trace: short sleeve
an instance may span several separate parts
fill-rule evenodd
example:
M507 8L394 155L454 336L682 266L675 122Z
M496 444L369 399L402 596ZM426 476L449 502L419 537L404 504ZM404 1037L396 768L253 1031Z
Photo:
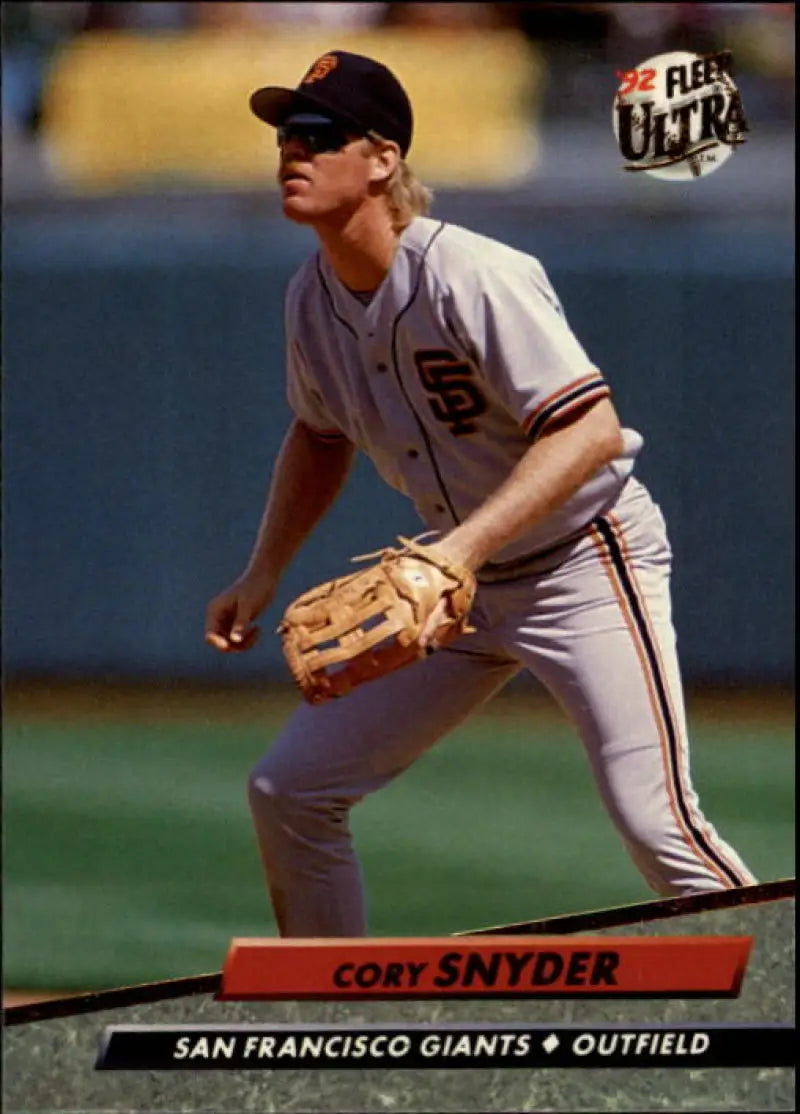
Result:
M475 345L487 383L530 438L535 439L553 422L586 405L610 394L610 389L602 374L589 358L568 324L559 301L541 265L533 257L527 256L524 265L482 268L478 286L470 300L473 322L462 320Z

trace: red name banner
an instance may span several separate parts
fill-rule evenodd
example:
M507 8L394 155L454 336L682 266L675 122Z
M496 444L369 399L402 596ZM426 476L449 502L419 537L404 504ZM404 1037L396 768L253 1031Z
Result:
M753 939L745 936L583 937L567 941L562 937L538 937L533 945L522 944L519 936L465 937L456 938L328 938L323 939L233 938L222 972L220 1000L287 999L348 999L572 997L735 997L739 994Z

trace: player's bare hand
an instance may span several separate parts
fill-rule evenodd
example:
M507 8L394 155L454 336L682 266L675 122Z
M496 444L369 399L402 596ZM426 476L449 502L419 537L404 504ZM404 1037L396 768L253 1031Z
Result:
M222 652L242 652L250 649L258 639L261 630L255 623L255 619L270 604L276 588L273 583L243 576L214 598L208 605L206 615L205 642Z

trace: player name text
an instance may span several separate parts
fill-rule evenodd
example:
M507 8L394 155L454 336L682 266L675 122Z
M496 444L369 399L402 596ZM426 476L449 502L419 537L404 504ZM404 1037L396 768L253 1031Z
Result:
M559 983L566 987L581 986L616 986L615 972L621 960L617 951L577 951L568 956L552 951L530 951L517 953L505 951L487 954L453 951L442 955L434 967L428 962L370 962L341 964L333 971L333 983L340 988L417 988L424 977L424 982L439 989L482 987L552 986Z

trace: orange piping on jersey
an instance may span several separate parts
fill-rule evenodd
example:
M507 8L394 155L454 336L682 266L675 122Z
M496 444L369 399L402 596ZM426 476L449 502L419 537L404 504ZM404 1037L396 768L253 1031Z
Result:
M561 397L592 381L597 380L598 385L603 384L608 390L608 386L599 371L595 371L591 374L578 379L561 388L543 400L525 420L522 427L526 432L544 410L555 402Z
M618 575L607 550L607 544L595 526L591 527L591 536L618 601L625 622L631 635L642 669L659 737L663 766L667 775L666 781L670 810L678 828L683 834L688 845L712 870L727 888L731 881L720 870L714 862L705 855L681 817L675 794L677 775L669 756L669 743L667 729L657 695L651 668L636 622Z
M539 436L555 421L560 421L574 411L582 409L589 403L593 403L611 395L610 387L604 382L599 382L596 388L581 395L577 398L558 407L545 421L539 429ZM526 422L525 433L531 426Z
M688 797L686 773L687 739L683 733L677 731L678 721L668 684L664 683L664 691L672 721L676 726L676 751L674 767L674 777L691 820L702 833L716 855L725 863L735 876L740 875L740 870L723 851L713 837L708 825L703 826L699 821L696 810ZM615 514L607 514L606 519L610 524L618 543L630 576L632 587L636 594L639 604L662 675L666 680L667 674L646 602L634 569L623 526ZM706 858L702 848L698 847L698 852ZM696 843L692 834L692 842Z

